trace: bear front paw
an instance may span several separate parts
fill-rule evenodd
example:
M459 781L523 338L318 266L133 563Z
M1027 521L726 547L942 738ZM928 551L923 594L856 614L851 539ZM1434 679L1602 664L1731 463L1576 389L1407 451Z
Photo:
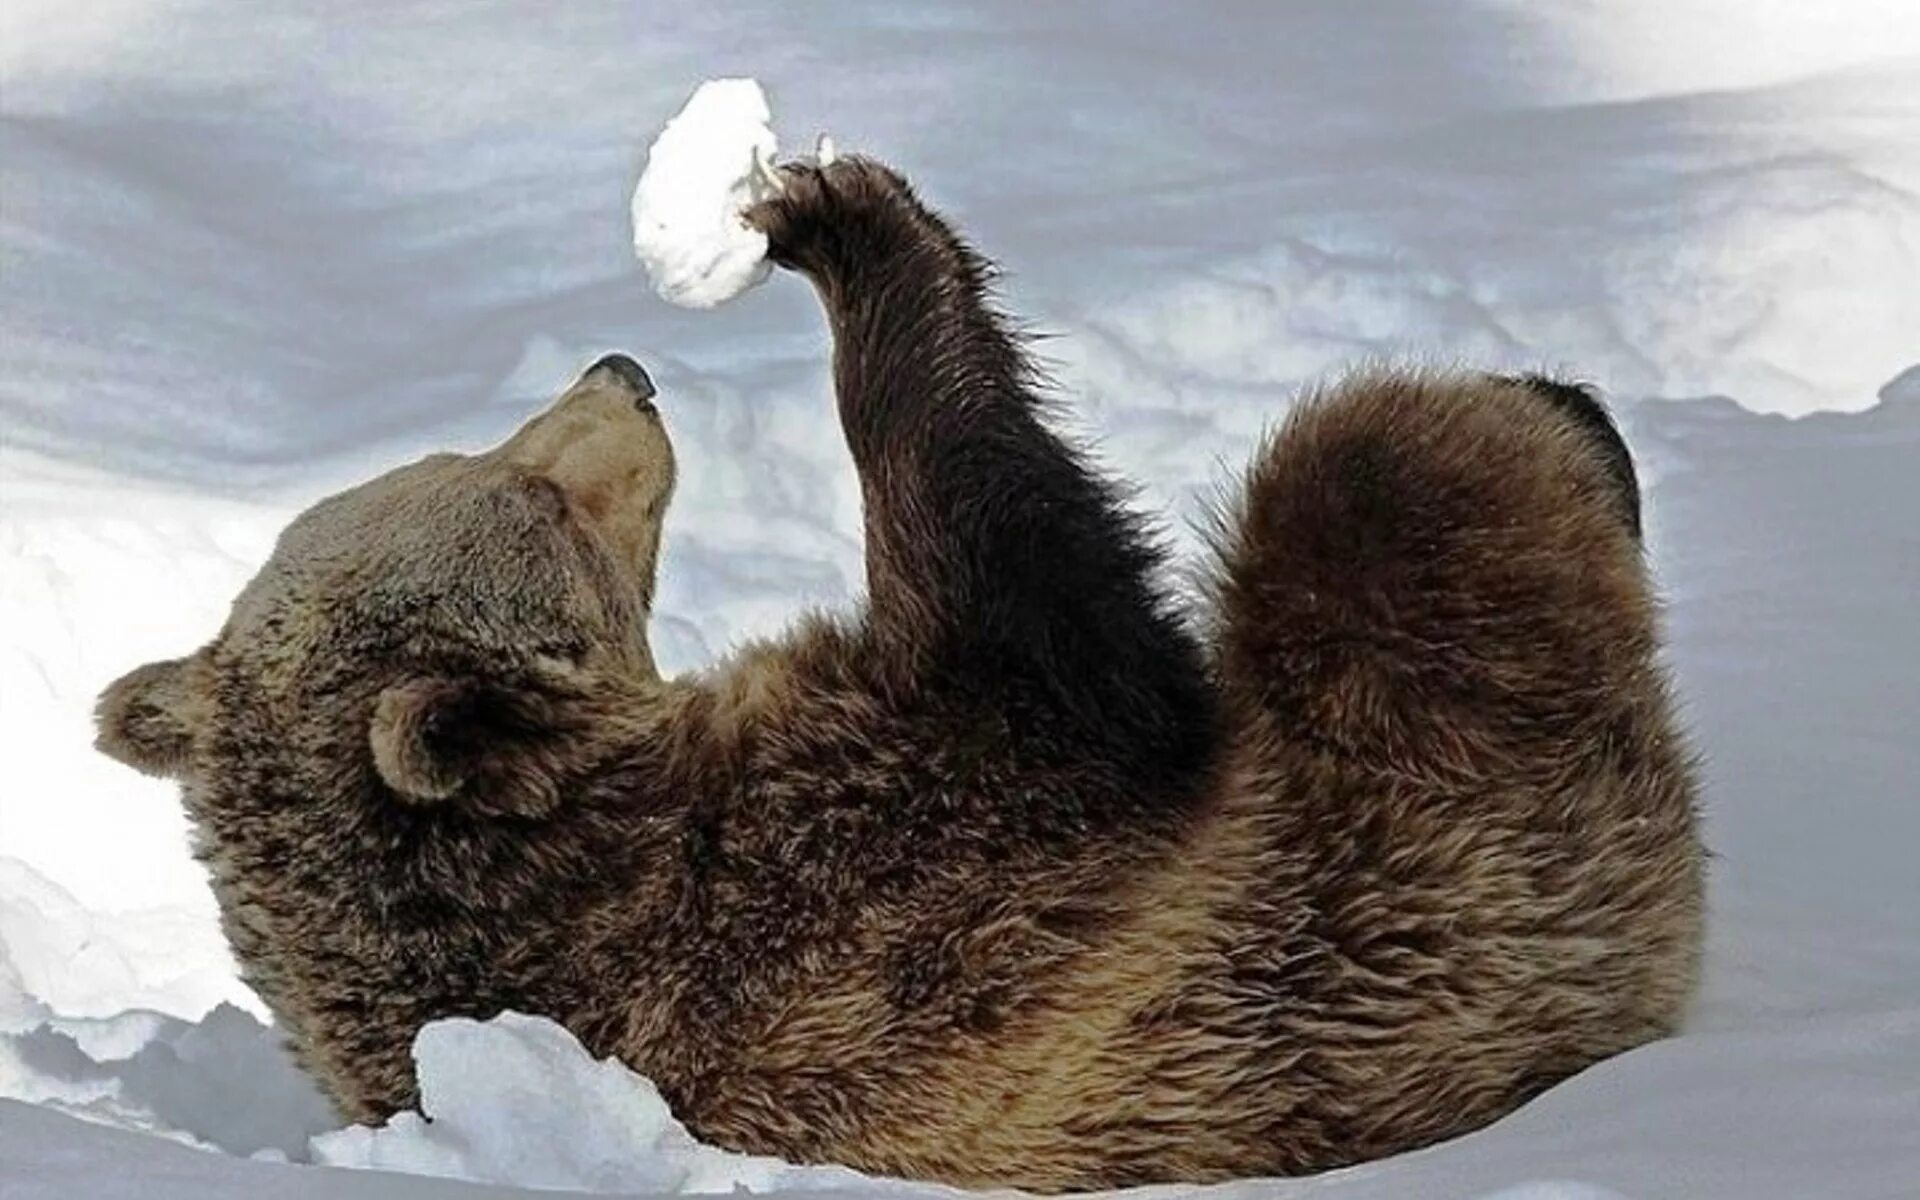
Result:
M778 193L751 206L742 215L747 224L768 236L768 257L778 265L809 271L827 268L838 258L858 248L875 249L893 234L911 236L925 218L904 177L883 163L863 156L836 156L825 145L820 160L795 160L766 168Z

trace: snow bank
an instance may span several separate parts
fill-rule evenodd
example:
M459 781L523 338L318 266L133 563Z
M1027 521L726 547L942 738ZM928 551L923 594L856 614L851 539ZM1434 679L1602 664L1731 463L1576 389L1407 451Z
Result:
M767 173L777 147L768 105L759 83L750 79L725 79L703 82L653 142L632 200L634 249L663 299L690 308L714 308L764 280L769 272L766 236L742 222L740 213L776 190Z
M323 1165L388 1170L540 1188L664 1194L823 1189L870 1182L856 1172L830 1167L796 1167L775 1159L734 1154L699 1144L674 1117L653 1085L612 1058L594 1061L569 1031L545 1019L507 1012L485 1022L454 1018L430 1023L417 1034L413 1049L421 1100L419 1112L400 1113L380 1128L357 1126L312 1139L312 1160Z
M0 855L0 1031L20 1028L25 1016L57 1011L71 1017L106 1017L128 1008L144 1008L191 1018L224 1001L257 1008L257 1001L235 979L232 959L210 916L211 902L139 909L91 909L23 861Z
M241 1156L263 1153L282 1159L304 1159L307 1139L338 1124L331 1106L284 1052L279 1035L239 1008L224 1003L195 1023L149 1011L129 1010L108 1018L72 1018L43 1013L29 1026L0 1034L0 1097L41 1104L93 1122L154 1134L171 1140Z
M1204 1189L1169 1187L1132 1194L1163 1199L1186 1196L1207 1200L1591 1200L1686 1198L1690 1200L1744 1200L1905 1196L1920 1173L1920 1148L1912 1134L1915 1071L1920 1068L1920 1021L1910 1014L1812 1018L1774 1032L1688 1036L1629 1053L1584 1072L1493 1127L1433 1148L1308 1179L1252 1180ZM0 1100L0 1190L11 1200L251 1200L262 1195L389 1197L537 1197L548 1193L411 1176L280 1166L209 1154ZM576 1131L563 1121L525 1112L484 1117L465 1128L524 1142L487 1151L497 1164L563 1163L567 1172L581 1169L565 1145ZM881 1195L900 1200L954 1193L891 1181L835 1179L829 1173L808 1171L773 1181L786 1195ZM487 1081L469 1070L468 1087L483 1088ZM563 1097L576 1081L558 1080Z
M214 912L201 869L187 855L186 824L174 785L130 771L92 750L92 708L107 683L142 662L185 654L208 641L224 620L233 598L265 557L297 505L220 497L205 490L141 481L0 444L0 629L0 727L6 738L6 780L0 791L0 854L20 860L71 897L65 900L0 867L0 891L30 890L45 919L68 925L82 907L112 926L115 912L163 910L189 915L204 927ZM231 993L168 998L149 994L119 1000L194 1016L219 999L240 999ZM182 938L116 937L131 952L158 955L157 941L167 941L176 965L182 960ZM95 1013L84 998L65 990L47 997L66 1012ZM98 943L104 932L96 926L84 940Z

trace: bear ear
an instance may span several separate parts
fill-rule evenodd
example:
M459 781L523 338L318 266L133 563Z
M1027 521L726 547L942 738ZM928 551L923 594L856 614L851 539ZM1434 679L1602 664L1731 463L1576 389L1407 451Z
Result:
M369 735L376 769L384 782L404 801L425 806L450 802L478 815L539 817L550 814L559 804L563 790L576 774L578 722L568 720L566 700L531 683L427 675L411 677L384 689L376 704Z
M186 772L195 732L203 717L203 703L195 689L196 658L185 658L149 663L119 678L107 687L96 702L96 749L117 760L153 776L178 779Z

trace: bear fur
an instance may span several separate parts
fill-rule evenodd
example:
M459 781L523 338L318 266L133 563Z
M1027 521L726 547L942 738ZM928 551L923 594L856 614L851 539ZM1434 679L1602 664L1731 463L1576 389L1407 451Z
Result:
M867 592L855 612L809 619L698 677L661 679L645 643L658 538L675 468L644 372L611 358L497 451L432 457L317 505L292 525L215 640L189 658L142 667L108 689L99 708L103 750L179 780L237 959L303 1062L352 1119L376 1120L415 1101L408 1046L423 1022L451 1015L544 1014L653 1079L695 1134L732 1149L959 1184L1053 1191L1315 1171L1419 1146L1482 1126L1586 1065L1672 1031L1696 982L1703 883L1690 766L1661 667L1630 457L1590 393L1550 381L1434 372L1366 371L1304 398L1263 448L1218 529L1205 613L1185 613L1163 585L1164 557L1119 490L1048 429L1033 367L988 298L989 268L885 166L850 159L784 168L785 193L751 212L779 263L813 282L830 318L838 414L864 491Z

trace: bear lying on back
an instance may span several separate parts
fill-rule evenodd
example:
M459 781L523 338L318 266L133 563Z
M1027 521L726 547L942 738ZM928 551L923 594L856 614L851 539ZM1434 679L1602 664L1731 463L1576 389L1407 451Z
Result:
M752 211L778 263L810 278L828 310L839 415L865 497L867 596L856 612L808 621L699 678L660 679L645 638L674 459L644 371L613 356L496 451L431 457L317 505L292 525L209 646L125 676L101 698L102 748L143 769L179 778L237 959L306 1064L352 1118L375 1119L413 1102L408 1043L426 1020L512 1009L548 1015L655 1080L692 1131L724 1147L968 1185L1056 1190L1311 1171L1411 1148L1486 1124L1560 1078L1672 1029L1695 982L1702 881L1687 759L1659 667L1631 461L1597 401L1549 380L1368 372L1305 398L1256 457L1236 509L1219 527L1209 612L1190 620L1163 589L1160 553L1118 490L1045 426L1028 359L986 298L987 266L886 167L856 159L784 168L785 194Z

